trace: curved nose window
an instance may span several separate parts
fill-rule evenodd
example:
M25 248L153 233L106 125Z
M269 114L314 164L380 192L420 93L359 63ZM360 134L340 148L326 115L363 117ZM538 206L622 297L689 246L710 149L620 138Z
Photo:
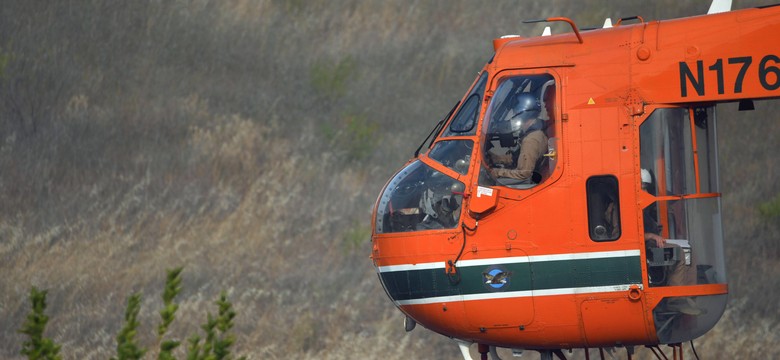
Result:
M464 184L430 167L418 160L399 171L388 184L379 200L376 218L376 233L404 232L454 228L457 226L461 210Z

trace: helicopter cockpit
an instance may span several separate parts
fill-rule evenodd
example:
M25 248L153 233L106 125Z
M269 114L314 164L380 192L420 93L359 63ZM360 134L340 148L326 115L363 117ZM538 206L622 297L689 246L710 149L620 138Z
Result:
M487 186L499 185L522 189L532 187L549 177L555 165L546 154L552 154L554 150L555 130L554 126L555 82L551 76L546 74L507 77L499 84L488 108L483 126L483 157L487 166L480 179L480 185Z
M488 72L483 72L475 82L472 88L446 128L441 130L440 140L432 144L428 153L423 159L418 159L407 165L391 179L379 199L375 221L376 233L392 233L456 228L458 224L463 202L464 183L456 179L465 176L468 172L474 145L474 141L468 137L476 135L477 124L488 76ZM450 172L446 173L435 169L427 163L431 161L444 165ZM436 133L445 120L449 119L449 115L433 130L432 135Z

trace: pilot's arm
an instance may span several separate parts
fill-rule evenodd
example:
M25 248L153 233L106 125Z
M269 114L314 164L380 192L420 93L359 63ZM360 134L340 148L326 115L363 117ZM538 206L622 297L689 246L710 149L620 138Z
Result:
M645 233L645 240L647 241L651 240L655 242L656 246L660 248L665 246L666 241L664 238L657 234L647 232L649 233Z
M517 169L492 169L493 176L511 178L521 180L526 180L531 179L535 167L538 160L547 150L547 137L542 131L538 130L530 133L522 139L520 152L517 163Z

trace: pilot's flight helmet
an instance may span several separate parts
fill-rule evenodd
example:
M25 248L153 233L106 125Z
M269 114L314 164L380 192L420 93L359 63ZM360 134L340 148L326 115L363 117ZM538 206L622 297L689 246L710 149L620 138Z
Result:
M542 122L537 120L540 114L541 107L538 98L531 94L527 93L522 93L516 97L516 102L513 108L513 115L507 124L510 128L510 132L516 135L521 135L541 128Z
M536 118L539 116L541 109L540 101L537 97L531 94L527 93L521 93L516 98L516 103L514 107L514 111L515 119L525 120L528 119Z
M488 133L495 136L502 136L502 147L509 147L512 139L542 128L542 122L537 120L540 113L541 106L539 100L531 94L527 93L517 95L511 111L509 111L503 119L499 121L491 121L489 128Z

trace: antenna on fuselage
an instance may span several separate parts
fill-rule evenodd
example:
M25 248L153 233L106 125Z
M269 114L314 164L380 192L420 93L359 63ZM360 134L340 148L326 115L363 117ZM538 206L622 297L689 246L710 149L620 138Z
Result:
M611 18L606 18L605 22L604 23L603 28L612 28L613 26Z
M732 2L732 0L713 0L707 14L714 14L718 13L727 12L731 10Z
M541 36L551 36L551 28L548 26L546 26Z

